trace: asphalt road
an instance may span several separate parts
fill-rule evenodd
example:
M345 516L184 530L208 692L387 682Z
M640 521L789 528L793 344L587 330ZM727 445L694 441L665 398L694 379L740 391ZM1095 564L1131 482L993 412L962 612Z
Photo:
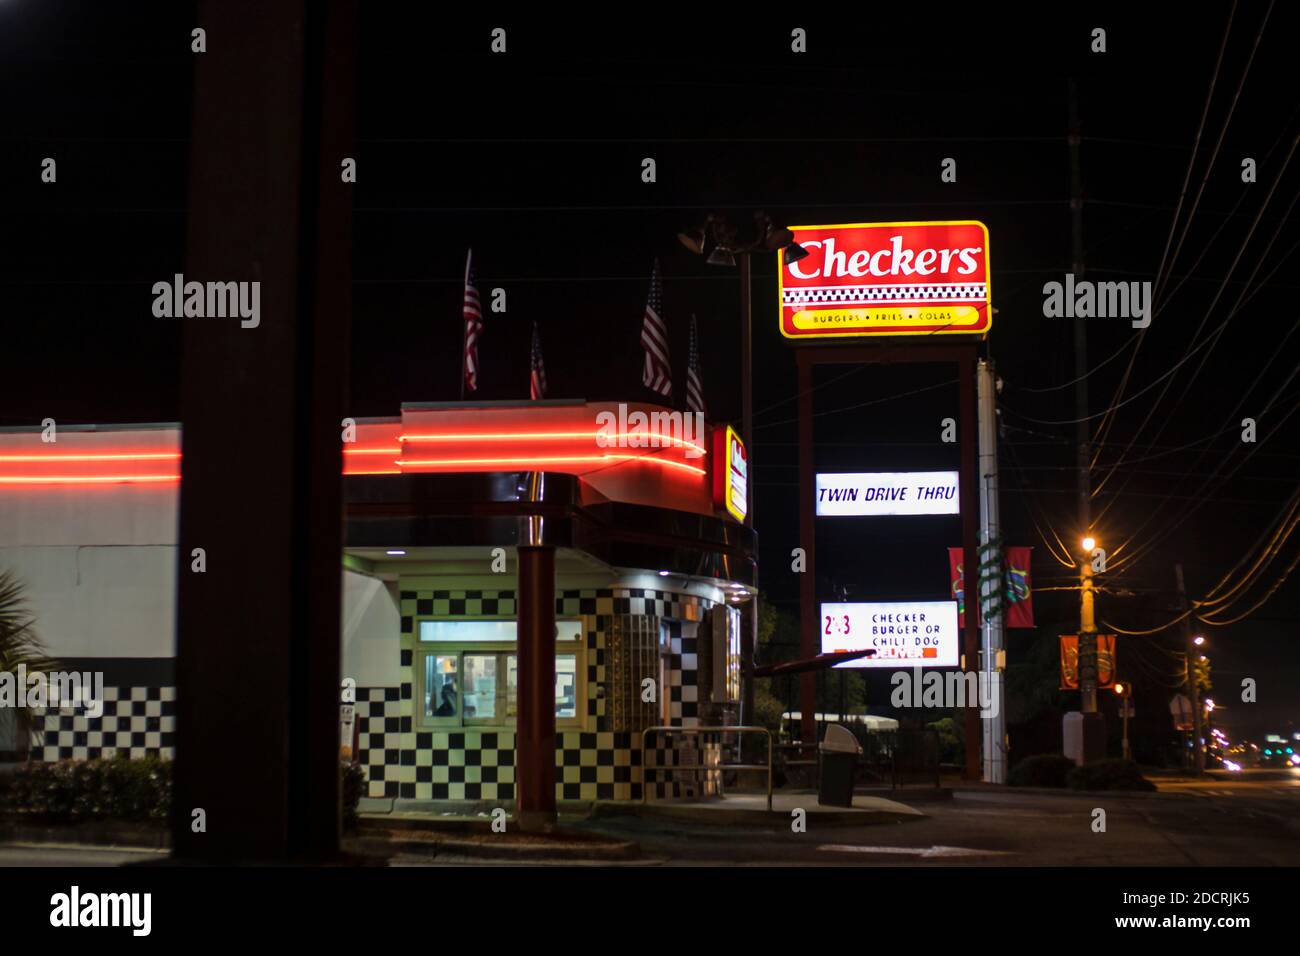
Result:
M957 791L951 801L916 804L929 816L912 821L864 826L810 826L809 832L718 825L706 826L631 817L604 819L578 824L579 828L640 843L642 855L638 860L606 865L834 865L1089 866L1300 866L1300 776L1270 776L1196 781L1161 781L1159 794L1081 794L972 788ZM0 844L0 866L115 866L150 858L158 852L116 848ZM398 866L502 864L508 861L400 856L390 862ZM1094 831L1097 809L1105 812L1105 832Z
M915 821L876 825L811 827L807 833L721 826L703 826L634 818L603 819L581 825L585 829L639 842L643 858L623 865L797 865L1126 866L1300 866L1300 781L1208 782L1165 784L1163 793L1137 795L1052 793L982 790L958 790L952 801L917 804L929 816ZM1096 809L1105 811L1105 832L1095 832L1093 825ZM394 860L396 865L423 865L434 862L413 857ZM436 864L474 863L440 857Z

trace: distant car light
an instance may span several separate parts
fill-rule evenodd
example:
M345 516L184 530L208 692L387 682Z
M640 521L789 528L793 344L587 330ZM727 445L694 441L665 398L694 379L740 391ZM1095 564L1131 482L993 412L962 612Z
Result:
M1226 770L1233 772L1238 772L1242 770L1242 766L1234 761L1228 760L1224 760L1223 765Z

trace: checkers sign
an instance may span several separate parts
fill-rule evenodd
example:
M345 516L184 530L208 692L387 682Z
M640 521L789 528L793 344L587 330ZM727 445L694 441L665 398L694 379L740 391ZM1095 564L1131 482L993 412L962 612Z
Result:
M992 323L987 227L979 221L942 221L790 227L796 243L809 254L803 259L787 264L778 256L781 333L791 339L987 333Z

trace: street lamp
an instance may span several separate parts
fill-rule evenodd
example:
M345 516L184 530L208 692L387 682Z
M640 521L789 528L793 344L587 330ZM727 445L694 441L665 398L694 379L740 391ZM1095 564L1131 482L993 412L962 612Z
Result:
M1080 566L1080 590L1081 594L1080 625L1077 642L1078 652L1078 675L1080 694L1080 711L1085 714L1097 714L1097 683L1098 671L1097 632L1095 617L1093 574L1091 556L1097 545L1096 539L1090 534L1082 539L1081 544L1085 554Z
M1128 732L1128 721L1130 714L1132 686L1118 681L1114 685L1114 691L1120 699L1119 706L1123 729L1122 738L1122 755L1125 760L1131 759L1130 746Z

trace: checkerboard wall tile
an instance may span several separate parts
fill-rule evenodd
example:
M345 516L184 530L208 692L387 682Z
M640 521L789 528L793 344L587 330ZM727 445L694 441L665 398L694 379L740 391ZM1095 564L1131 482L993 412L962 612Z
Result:
M514 590L401 590L400 687L357 688L358 759L367 770L369 796L419 800L514 800L514 731L472 728L428 730L412 726L415 713L414 686L415 619L419 617L514 617L517 609ZM605 698L607 637L615 614L648 614L670 621L669 687L677 688L670 723L697 724L695 629L711 603L694 596L656 590L616 588L560 591L556 597L557 616L582 619L585 648L588 730L557 730L556 797L560 800L640 800L642 787L641 734L612 733ZM703 774L687 781L684 774L663 784L663 794L695 795ZM665 745L687 761L686 752L696 753L697 744L687 737Z
M103 713L97 718L87 715L83 707L64 702L58 709L34 709L36 724L31 751L32 761L51 762L66 759L92 759L123 754L135 758L150 756L170 759L174 756L175 706L175 687L104 686Z

